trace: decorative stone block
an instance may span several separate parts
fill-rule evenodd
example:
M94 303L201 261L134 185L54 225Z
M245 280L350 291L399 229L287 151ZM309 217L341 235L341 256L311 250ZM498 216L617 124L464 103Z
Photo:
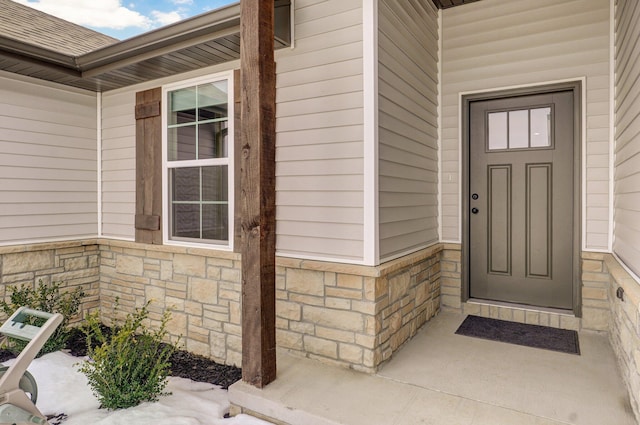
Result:
M338 355L339 359L345 361L349 363L358 365L363 363L363 348L354 345L341 343L338 348Z
M536 311L526 311L525 318L525 323L529 324L533 324L537 325L540 324L540 313Z
M171 318L167 324L167 331L172 335L187 335L187 314L174 312L171 314Z
M402 297L405 296L411 282L411 277L408 271L395 276L389 280L389 302L393 303L398 300Z
M173 273L203 278L206 277L206 260L204 257L184 254L175 254L173 261Z
M581 324L580 318L578 318L573 316L561 315L560 318L560 328L565 329L572 330L576 330L576 331L580 330L580 322Z
M362 314L356 312L335 310L326 309L308 305L303 307L303 317L304 321L331 328L357 332L362 332L364 329L364 322Z
M587 308L583 308L582 326L584 329L600 331L605 331L609 329L610 317L610 310Z
M143 258L123 255L118 255L116 258L116 272L121 274L137 276L142 276L144 268L143 263Z
M352 305L352 301L350 299L346 299L334 297L326 297L324 300L324 306L331 309L350 310Z
M212 357L216 359L224 359L224 354L216 356L217 355L212 355L209 344L198 341L191 339L186 339L185 346L186 350L195 354L200 355L206 357Z
M593 260L589 260L583 259L582 264L582 268L583 272L592 272L601 273L603 270L603 265L602 261Z
M277 316L290 320L300 321L302 314L302 309L299 303L295 303L283 301L277 301L276 304L276 312Z
M192 278L189 284L189 298L191 301L195 301L207 304L217 304L218 300L218 282L204 279Z
M164 287L150 286L145 287L145 295L146 299L156 303L160 303L164 304L165 296L166 296Z
M338 287L326 287L325 290L326 297L330 297L346 299L360 300L363 298L362 289L349 289Z
M55 267L55 261L54 252L51 250L46 250L42 251L37 251L21 253L11 253L3 255L2 262L2 275L8 275L27 272L32 273L38 270L49 269Z
M303 338L304 348L307 352L334 359L338 359L337 352L337 346L338 348L337 342L315 337L306 334Z
M358 275L342 274L337 274L337 286L343 288L356 289L354 290L362 291L363 287L363 277Z
M238 282L238 284L241 280L241 271L236 269L222 268L221 270L221 274L220 279L224 281L233 282Z
M324 273L316 271L293 269L287 269L286 274L286 286L288 291L308 295L323 297L325 288L324 281Z
M288 331L284 330L277 330L276 335L277 345L281 347L298 351L302 351L304 348L302 334L295 332Z
M607 289L604 287L593 287L583 286L582 290L582 294L583 298L598 300L607 300L608 298Z
M344 331L320 326L316 326L315 335L321 338L339 342L350 343L355 343L355 333L348 331Z

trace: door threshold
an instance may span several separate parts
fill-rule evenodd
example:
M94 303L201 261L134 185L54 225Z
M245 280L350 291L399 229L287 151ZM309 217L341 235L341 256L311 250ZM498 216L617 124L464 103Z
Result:
M567 309L563 309L547 307L535 306L524 304L512 303L499 301L480 299L471 298L466 301L466 303L471 304L492 306L501 307L526 311L548 313L562 315L570 317L575 317L573 310Z
M480 299L470 299L462 304L462 312L465 314L497 319L521 323L545 326L556 328L573 330L577 331L581 329L581 318L576 316L572 310L542 307Z

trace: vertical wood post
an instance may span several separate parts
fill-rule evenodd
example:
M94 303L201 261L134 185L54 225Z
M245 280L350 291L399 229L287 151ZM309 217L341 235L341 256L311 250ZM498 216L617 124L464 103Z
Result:
M241 0L241 102L242 148L241 152L242 258L242 371L244 381L261 389L276 378L275 298L275 73L274 50L274 0Z

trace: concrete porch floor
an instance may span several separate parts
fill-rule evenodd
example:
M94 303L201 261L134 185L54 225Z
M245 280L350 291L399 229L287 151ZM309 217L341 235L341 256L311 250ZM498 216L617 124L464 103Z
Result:
M451 313L441 313L431 321L374 376L326 365L280 352L278 358L278 379L261 391L239 381L229 389L231 405L243 406L245 412L255 414L278 424L303 425L418 425L549 425L566 424L589 425L632 425L637 423L630 407L628 394L620 376L615 358L606 335L586 332L580 332L580 356L489 341L453 334L465 316Z

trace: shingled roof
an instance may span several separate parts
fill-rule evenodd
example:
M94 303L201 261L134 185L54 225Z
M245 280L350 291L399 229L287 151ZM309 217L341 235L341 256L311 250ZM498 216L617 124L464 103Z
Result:
M239 59L240 55L240 6L239 2L121 41L32 9L9 0L0 0L0 70L46 80L75 87L102 92ZM282 48L290 45L291 0L275 0L275 48Z
M9 38L45 48L56 52L74 56L78 56L118 42L117 39L28 7L10 0L0 0L0 35Z

